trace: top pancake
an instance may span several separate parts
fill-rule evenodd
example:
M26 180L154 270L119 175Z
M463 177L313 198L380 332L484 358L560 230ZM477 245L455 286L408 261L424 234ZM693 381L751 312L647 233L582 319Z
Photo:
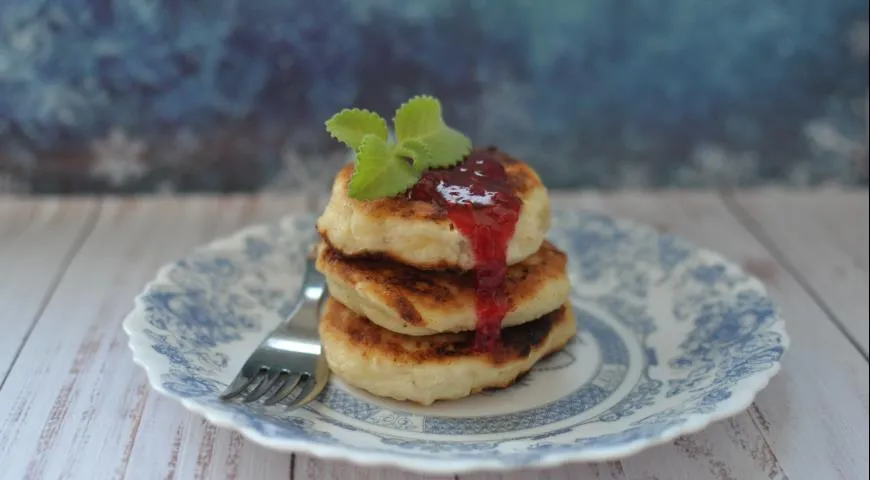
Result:
M383 257L424 270L448 269L471 270L474 266L474 257L469 243L449 219L445 209L429 202L411 200L405 195L370 201L359 200L348 197L348 185L353 169L351 164L339 171L334 182L330 200L317 223L317 229L324 241L346 256L366 256ZM498 151L491 152L505 168L512 189L522 202L518 221L507 250L507 263L511 265L519 262L536 252L542 243L550 224L550 206L547 190L534 170L524 163Z

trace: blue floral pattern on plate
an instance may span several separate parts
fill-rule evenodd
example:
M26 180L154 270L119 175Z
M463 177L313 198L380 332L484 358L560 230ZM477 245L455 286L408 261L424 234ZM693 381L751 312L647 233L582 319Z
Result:
M546 359L510 388L425 407L379 398L346 385L335 376L316 401L300 410L222 403L216 398L266 332L287 314L300 282L305 252L314 240L313 216L291 216L276 224L251 227L199 249L161 270L140 296L124 324L136 362L145 368L152 387L220 426L231 428L268 447L369 464L389 464L417 471L449 473L475 470L554 465L571 461L593 461L632 454L744 410L777 371L788 344L783 322L760 282L716 254L640 225L595 214L555 211L550 239L568 254L573 304L580 331L564 350Z

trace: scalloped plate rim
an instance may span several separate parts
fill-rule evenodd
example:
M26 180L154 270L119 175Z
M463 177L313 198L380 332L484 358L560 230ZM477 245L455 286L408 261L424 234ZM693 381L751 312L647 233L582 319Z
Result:
M141 351L150 347L133 327L133 323L142 316L143 298L167 276L181 258L200 251L212 250L219 244L247 236L252 232L278 224L290 218L311 217L311 213L287 214L272 222L262 222L248 225L190 249L180 258L162 265L134 299L134 307L124 318L122 327L128 337L127 345L131 351L134 363L144 370L151 388L162 396L179 402L187 411L200 416L216 426L230 430L259 445L279 452L309 455L325 460L344 461L366 468L394 468L424 474L464 474L483 471L504 472L522 468L535 470L560 467L572 463L586 463L618 460L632 456L650 448L668 443L680 436L700 432L714 423L734 417L749 408L757 396L781 370L784 356L788 354L791 342L780 307L774 302L771 325L766 329L779 335L783 354L770 367L742 380L742 388L720 404L715 412L684 414L685 422L669 428L657 436L638 439L623 444L604 447L581 447L545 453L532 462L513 465L495 459L481 458L477 459L465 458L453 459L448 465L434 457L402 455L398 452L391 453L362 450L348 445L324 445L305 440L269 438L252 428L238 423L233 413L216 410L167 391L160 382L159 375L145 359ZM658 236L678 239L691 248L694 253L711 257L722 263L735 266L742 274L757 281L760 292L769 298L767 287L758 279L720 253L697 245L677 234L659 232L651 226L633 219L587 210L570 211L561 210L566 213L585 214L608 218L624 226L653 233Z

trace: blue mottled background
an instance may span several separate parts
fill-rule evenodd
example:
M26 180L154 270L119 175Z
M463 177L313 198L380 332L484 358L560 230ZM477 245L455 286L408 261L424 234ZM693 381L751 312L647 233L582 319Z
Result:
M868 0L561 0L448 1L444 0L0 0L0 191L49 192L247 191L269 189L323 188L348 155L323 132L322 122L340 108L356 104L389 115L403 100L417 93L435 94L445 102L447 119L481 144L496 144L533 164L552 187L697 186L770 183L867 185L868 131Z

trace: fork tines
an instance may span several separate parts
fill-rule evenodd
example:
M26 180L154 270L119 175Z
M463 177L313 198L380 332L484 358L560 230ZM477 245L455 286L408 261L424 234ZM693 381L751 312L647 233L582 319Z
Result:
M292 397L295 399L304 399L314 387L314 381L308 373L292 373L286 370L272 371L266 368L262 368L248 377L241 372L221 395L221 400L230 400L241 397L243 403L255 402L265 397L263 405L275 405L288 397L299 388L298 393Z

